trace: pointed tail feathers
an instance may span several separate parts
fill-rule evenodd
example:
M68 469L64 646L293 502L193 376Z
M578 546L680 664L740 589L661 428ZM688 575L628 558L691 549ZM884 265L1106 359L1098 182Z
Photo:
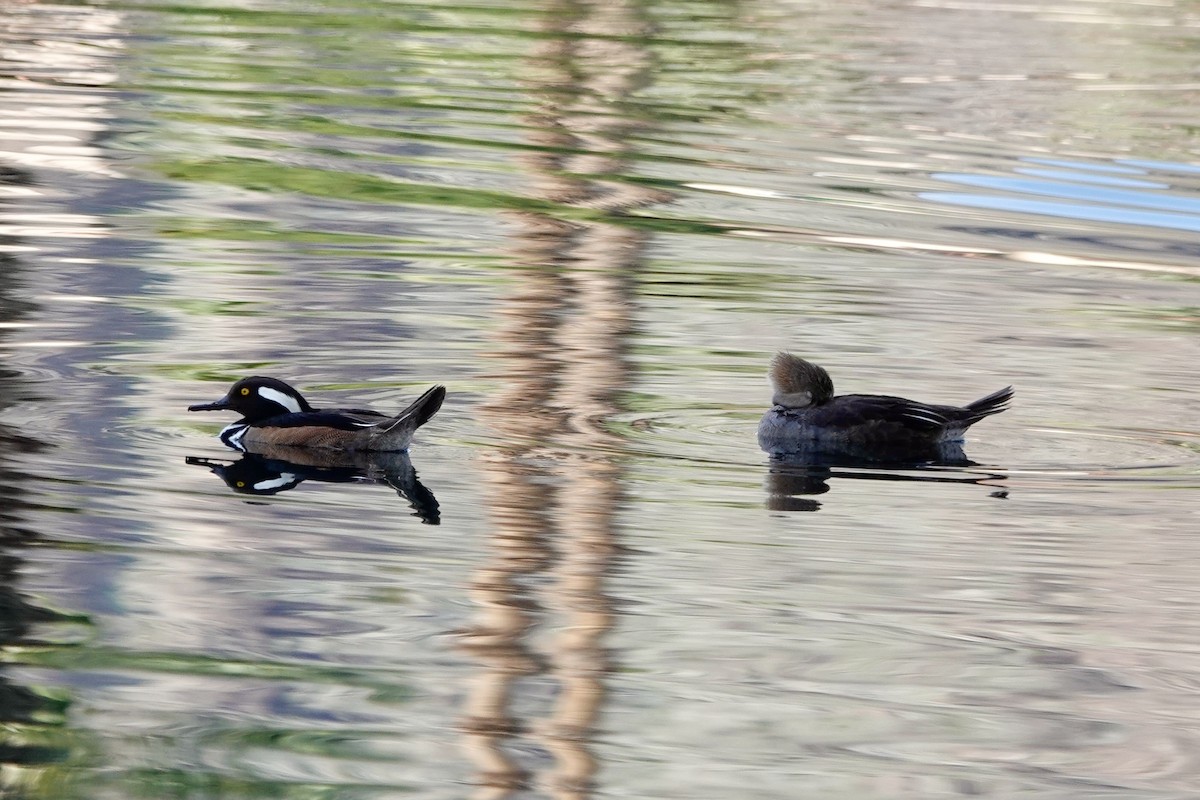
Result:
M430 420L440 408L447 392L443 385L435 385L424 393L383 427L383 431L391 431L399 426L403 426L410 430L415 430Z
M970 412L968 419L968 425L978 421L987 416L1002 412L1008 408L1008 404L1014 395L1014 389L1011 385L968 404L964 407Z

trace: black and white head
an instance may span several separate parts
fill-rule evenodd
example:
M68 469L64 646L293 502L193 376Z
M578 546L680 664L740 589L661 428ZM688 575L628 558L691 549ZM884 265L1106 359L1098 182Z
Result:
M291 413L310 412L315 411L295 388L277 379L266 377L249 377L237 381L223 398L213 403L200 404L189 406L188 411L230 410L240 413L246 422L253 422Z
M827 372L821 367L787 352L780 352L772 359L769 376L773 391L772 404L789 409L798 409L826 403L833 397L834 389L832 381Z

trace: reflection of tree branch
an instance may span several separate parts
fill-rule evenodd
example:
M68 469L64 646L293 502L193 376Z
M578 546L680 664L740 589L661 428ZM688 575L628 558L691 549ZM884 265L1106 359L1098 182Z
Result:
M604 594L604 581L617 551L615 518L621 499L620 439L603 428L630 379L624 344L632 326L632 277L646 247L646 234L624 226L569 223L537 213L514 215L518 231L513 238L516 286L503 307L496 358L504 388L485 404L485 416L501 444L487 461L486 475L493 526L490 557L471 582L471 596L479 608L476 625L464 636L464 644L482 668L468 698L464 731L484 798L502 798L528 785L526 773L503 747L505 740L532 732L553 758L553 766L537 779L554 798L577 800L590 796L597 765L589 747L604 696L604 677L611 668L602 640L613 624L612 603ZM650 60L637 35L647 33L636 6L628 2L563 2L548 7L542 32L560 35L541 40L531 58L529 92L542 102L528 120L530 141L546 149L521 157L537 197L561 203L616 212L665 199L659 192L594 176L621 174L637 124L621 113L621 104L645 80ZM555 682L554 705L544 719L526 726L511 716L519 679L548 674ZM546 643L547 657L539 658L528 639L530 630L552 612L562 619ZM534 577L549 570L551 582L533 584Z

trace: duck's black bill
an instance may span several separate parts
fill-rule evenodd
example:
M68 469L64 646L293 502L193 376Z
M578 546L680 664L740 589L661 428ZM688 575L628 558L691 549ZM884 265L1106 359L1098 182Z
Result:
M188 407L188 411L199 411L220 410L224 410L229 407L223 399L217 402L192 405Z

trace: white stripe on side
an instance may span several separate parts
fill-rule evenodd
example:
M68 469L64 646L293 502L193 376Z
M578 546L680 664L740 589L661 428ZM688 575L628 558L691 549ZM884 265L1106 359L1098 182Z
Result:
M242 423L234 423L225 427L219 434L219 438L228 446L235 448L244 452L245 448L242 444L241 440L247 431L249 426Z
M296 398L278 390L268 387L259 387L257 391L262 398L275 403L281 406L292 413L299 413L301 410L299 403Z
M944 424L948 421L945 417L931 410L920 409L905 411L903 415L908 418L924 422L928 422L934 424Z

